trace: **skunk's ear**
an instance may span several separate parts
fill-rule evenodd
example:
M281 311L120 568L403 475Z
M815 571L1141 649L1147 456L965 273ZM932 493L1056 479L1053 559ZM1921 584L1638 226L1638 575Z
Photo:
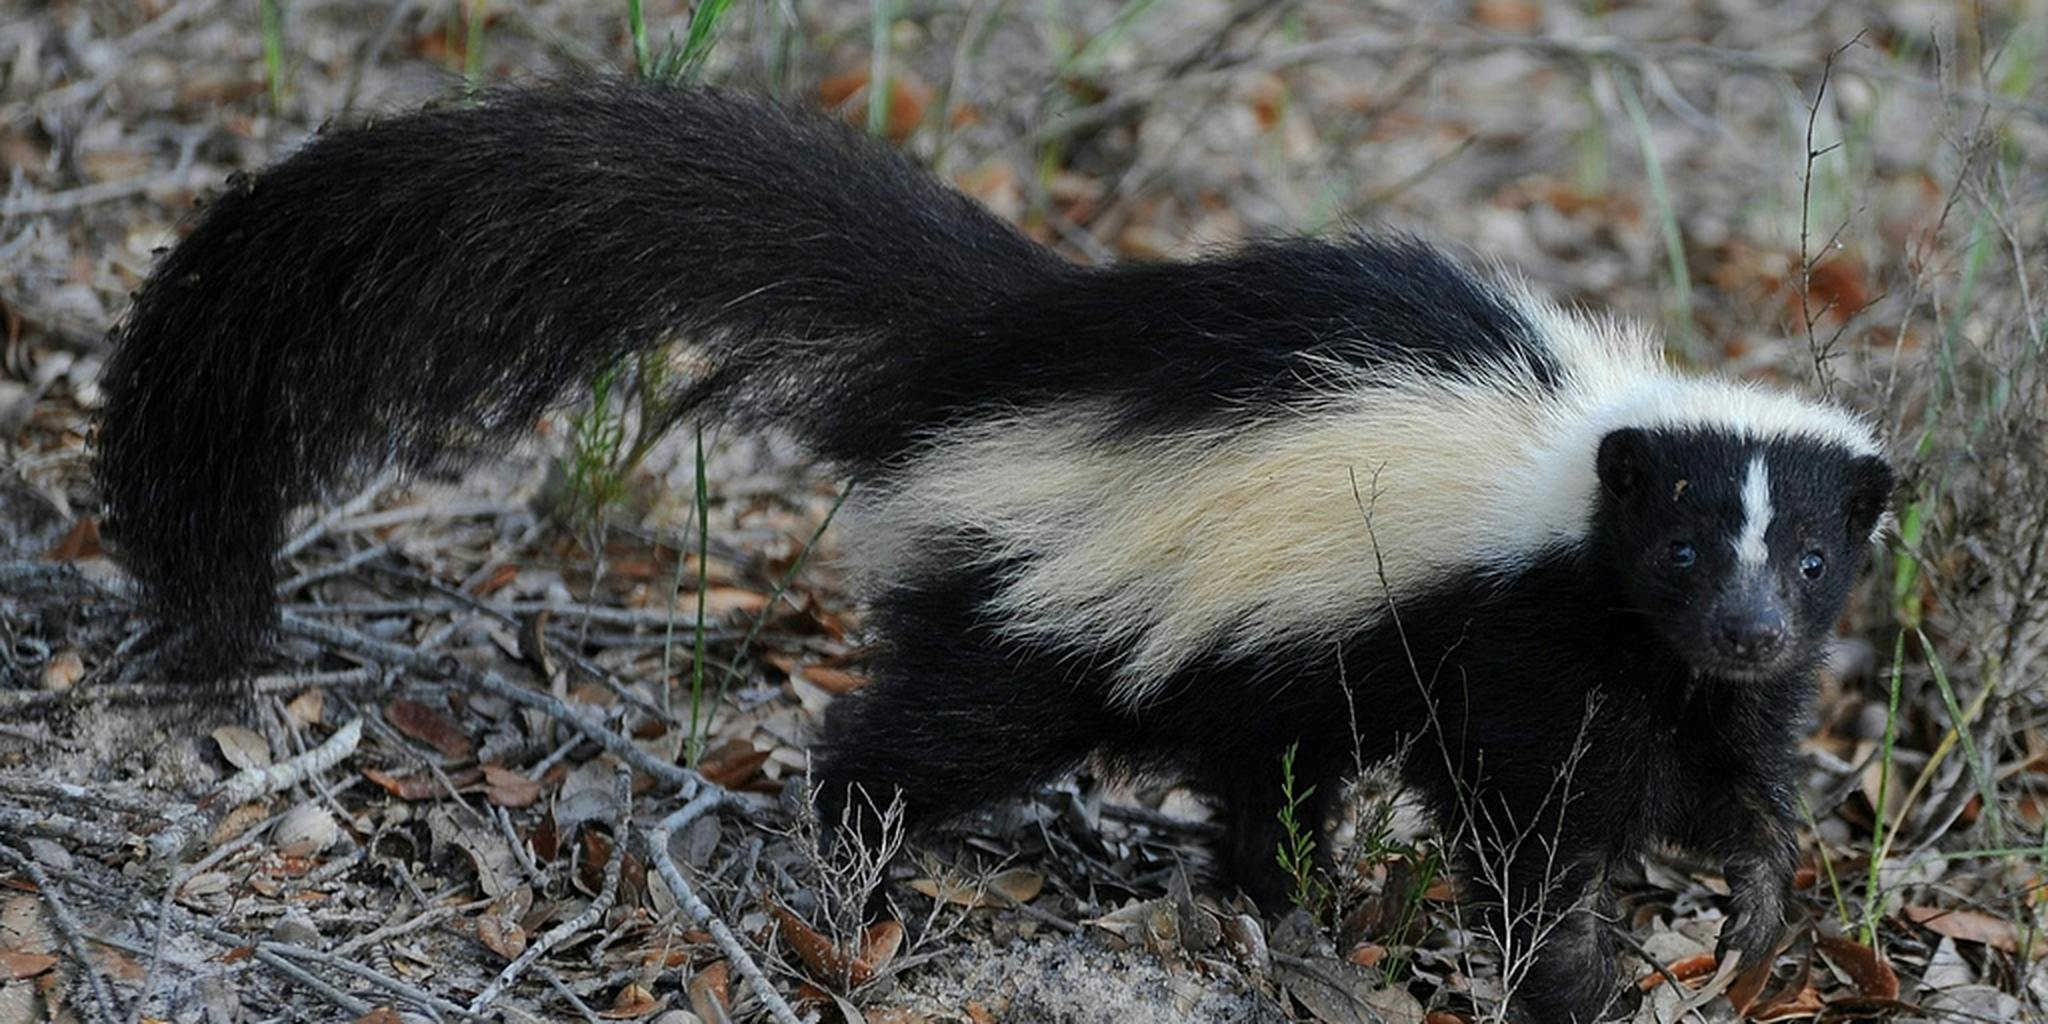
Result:
M1849 538L1855 542L1868 540L1888 506L1897 481L1894 473L1886 461L1878 456L1862 456L1853 460L1848 468L1845 509Z
M1599 447L1596 464L1598 478L1604 490L1618 498L1630 497L1643 486L1654 463L1654 454L1651 440L1647 432L1638 428L1623 428L1612 431L1603 437Z

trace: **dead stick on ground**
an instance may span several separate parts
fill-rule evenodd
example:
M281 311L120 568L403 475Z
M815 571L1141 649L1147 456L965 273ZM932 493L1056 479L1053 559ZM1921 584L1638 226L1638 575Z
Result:
M170 826L149 837L147 843L151 858L170 859L183 851L195 833L210 826L229 810L248 802L294 786L310 777L330 770L351 755L359 745L363 720L355 719L343 726L319 746L299 756L262 769L245 769L234 776L205 803L210 813L196 811L172 822Z
M728 801L731 797L721 789L712 789L701 795L648 830L646 837L649 853L662 879L691 919L708 931L778 1024L799 1024L799 1019L786 1002L774 989L746 948L723 921L695 893L672 860L668 850L670 834Z
M551 929L530 945L489 984L470 1004L469 1013L480 1014L533 963L561 943L599 922L615 901L625 851L630 839L631 805L631 770L621 762L616 773L614 794L617 811L612 849L606 865L600 893L581 913Z
M390 665L410 669L429 676L450 679L524 707L536 709L554 719L566 723L635 768L678 792L683 799L692 799L709 785L698 773L649 754L626 737L607 728L553 696L513 684L496 673L468 666L452 658L440 657L369 637L345 628L287 614L282 617L282 631Z
M120 1019L120 1012L103 979L91 961L80 928L63 901L58 889L29 854L17 850L10 844L0 844L0 856L14 863L28 878L49 910L56 928L87 980L97 1006L96 1020L109 1024Z

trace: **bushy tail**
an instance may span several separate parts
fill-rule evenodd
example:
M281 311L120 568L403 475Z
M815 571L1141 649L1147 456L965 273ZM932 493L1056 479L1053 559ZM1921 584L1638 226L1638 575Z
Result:
M922 364L958 342L951 327L1059 277L1066 265L970 201L838 123L735 94L621 79L489 94L477 107L436 109L320 136L290 158L229 188L160 264L136 297L105 375L98 468L117 554L144 586L148 609L159 621L193 629L193 668L231 672L263 643L274 625L273 562L289 511L383 463L415 469L516 436L564 393L634 350L681 341L688 399L705 413L780 424L852 470L887 462L918 426L895 405L918 391Z

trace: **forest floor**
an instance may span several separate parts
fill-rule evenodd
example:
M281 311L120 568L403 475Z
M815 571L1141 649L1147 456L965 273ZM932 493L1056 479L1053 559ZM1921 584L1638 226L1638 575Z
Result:
M466 87L634 67L626 1L0 0L0 933L0 1021L765 1020L780 1012L865 1021L1498 1021L1519 968L1468 921L1441 870L1446 849L1381 771L1354 788L1318 910L1269 920L1204 884L1206 809L1181 789L1076 779L912 845L894 864L822 855L798 794L822 708L862 682L863 617L835 566L842 485L771 438L677 431L631 466L588 444L592 427L635 428L622 400L553 413L510 457L430 479L375 480L298 523L279 592L298 624L250 685L227 690L157 677L122 575L101 550L90 458L97 375L128 297L210 190L295 148L317 127L462 98ZM1413 231L1525 277L1540 292L1660 326L1679 362L1831 397L1880 423L1903 474L1896 527L1847 616L1803 745L1801 890L1788 946L1768 974L1712 976L1725 885L1711 866L1660 855L1625 883L1626 966L1646 994L1635 1020L2047 1020L2048 557L2048 3L1844 2L1354 4L1329 0L776 1L725 8L702 71L705 78L843 110L1077 262L1189 256L1246 237L1370 226ZM649 0L652 48L689 37L689 3ZM860 894L886 874L900 920L864 927ZM879 66L893 90L870 110L866 84Z

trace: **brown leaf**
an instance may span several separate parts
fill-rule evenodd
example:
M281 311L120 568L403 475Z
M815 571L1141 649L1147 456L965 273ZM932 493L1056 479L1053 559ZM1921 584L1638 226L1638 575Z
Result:
M482 944L508 961L516 959L527 948L527 934L516 921L511 921L497 915L485 914L477 918L475 923L477 938Z
M1938 934L1962 941L1982 944L2009 954L2018 950L2018 932L2011 922L1980 911L1965 909L1948 910L1920 905L1906 905L1902 911L1908 919Z
M1357 946L1347 955L1346 959L1357 966L1369 968L1375 966L1383 960L1387 952L1384 946L1371 943L1365 943Z
M1675 961L1667 965L1664 971L1653 971L1639 982L1639 988L1646 992L1652 990L1665 983L1667 974L1688 985L1712 976L1718 968L1718 960L1711 953L1702 953Z
M904 936L903 926L893 921L879 922L863 931L860 952L852 957L779 903L770 902L770 910L783 936L809 969L815 979L830 984L857 987L868 983L900 950Z
M699 772L707 779L725 789L736 789L749 780L769 758L770 751L758 750L749 742L743 739L735 739L722 744L705 755L698 765Z
M984 1004L978 1001L970 1001L965 1008L968 1016L975 1024L997 1024L997 1019L994 1014L990 1012Z
M471 593L479 597L486 597L510 584L517 578L520 568L519 564L507 562L498 566L483 580L471 587Z
M1424 1017L1424 1024L1469 1024L1467 1018L1455 1013L1447 1011L1431 1011Z
M687 986L693 1012L707 1024L728 1019L730 1006L729 983L730 968L727 961L720 959L692 976Z
M1899 983L1895 973L1888 963L1869 948L1845 938L1822 936L1815 939L1816 949L1845 973L1857 987L1860 995L1884 999L1897 999L1899 992Z
M403 734L432 746L450 760L459 761L469 759L474 749L471 740L445 713L409 699L400 698L391 702L385 709L387 720Z
M91 516L77 521L56 544L51 547L43 556L46 561L68 562L101 557L103 552L97 520Z
M868 678L841 669L818 665L810 665L801 667L802 678L807 682L835 696L839 696L861 688L867 684Z
M51 969L58 961L58 956L31 953L0 950L0 976L10 980L20 980L40 975Z
M539 799L542 788L540 781L530 779L516 771L494 764L487 764L482 767L486 798L493 804L510 809L524 808L532 805Z
M246 770L267 768L272 762L271 750L268 743L261 735L246 727L237 725L225 725L215 729L210 735L226 760L236 768Z
M902 142L919 126L934 95L933 89L918 76L906 68L893 69L889 79L890 91L884 134L893 142ZM843 110L845 118L859 127L867 123L867 87L869 83L869 69L864 66L826 77L819 85L819 97L824 106Z
M599 1012L598 1016L605 1019L631 1019L645 1016L661 1008L662 1004L651 991L637 983L628 983L617 993L610 1008Z
M402 1024L402 1018L395 1009L389 1006L379 1006L355 1019L354 1024Z
M394 797L409 801L425 801L437 799L445 792L439 780L429 775L403 776L393 776L378 770L365 768L363 772L364 776ZM458 789L472 785L482 779L483 773L476 768L447 774L449 782Z

